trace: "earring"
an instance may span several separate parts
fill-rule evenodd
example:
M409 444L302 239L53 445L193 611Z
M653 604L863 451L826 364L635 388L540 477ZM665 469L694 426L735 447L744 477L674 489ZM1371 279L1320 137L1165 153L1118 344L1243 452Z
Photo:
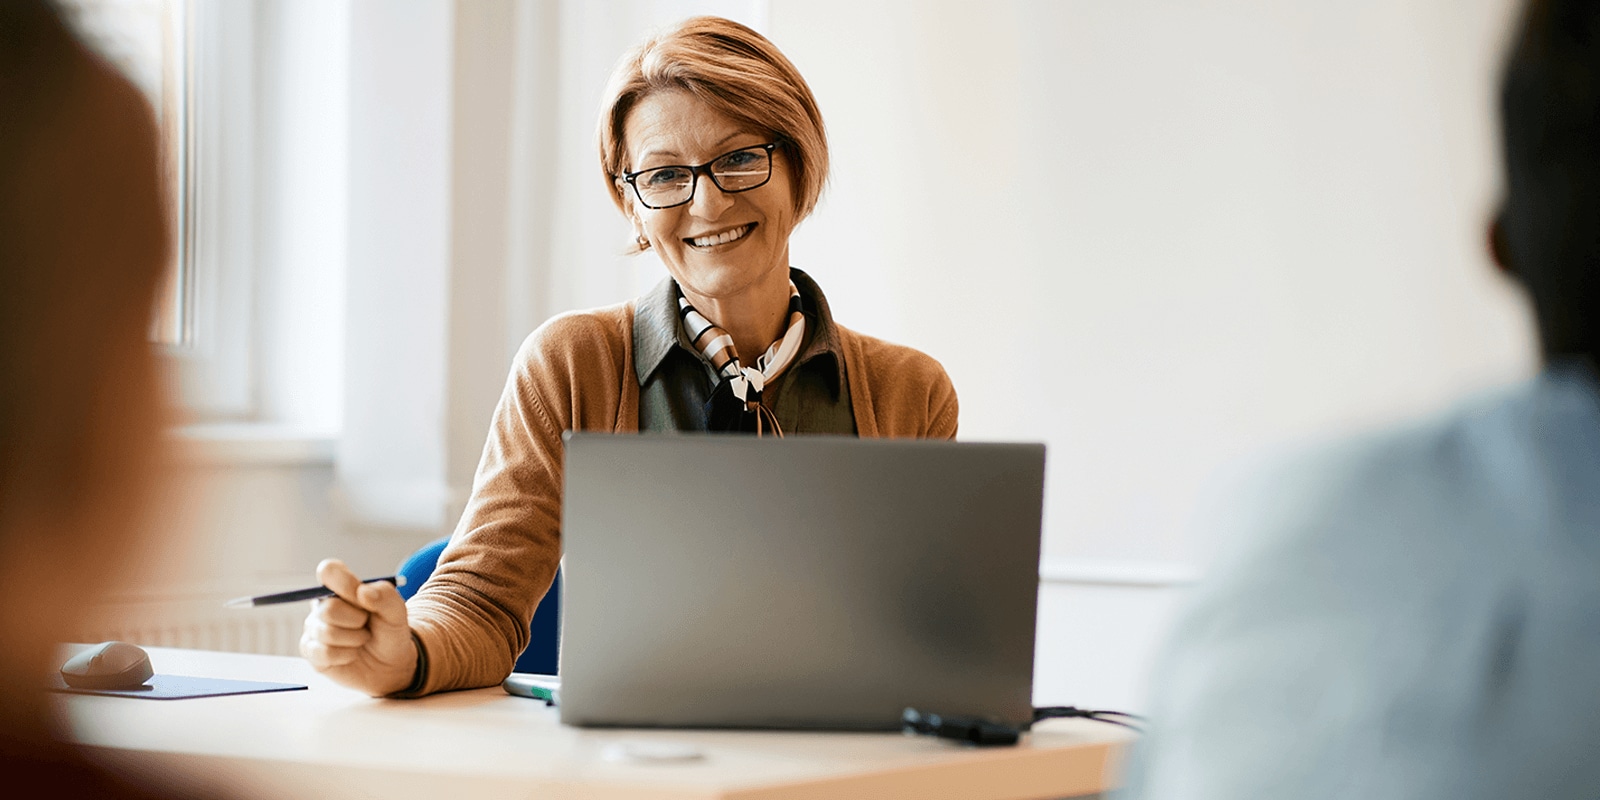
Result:
M636 243L640 251L646 250L650 248L650 241L641 233L636 236Z

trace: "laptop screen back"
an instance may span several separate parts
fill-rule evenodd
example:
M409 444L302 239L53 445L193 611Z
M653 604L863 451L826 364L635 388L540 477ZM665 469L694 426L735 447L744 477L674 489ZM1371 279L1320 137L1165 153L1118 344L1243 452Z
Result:
M795 436L781 439L718 435L637 435L569 434L566 457L561 717L569 725L895 729L906 706L941 714L974 714L1026 725L1030 717L1044 460L1044 446Z

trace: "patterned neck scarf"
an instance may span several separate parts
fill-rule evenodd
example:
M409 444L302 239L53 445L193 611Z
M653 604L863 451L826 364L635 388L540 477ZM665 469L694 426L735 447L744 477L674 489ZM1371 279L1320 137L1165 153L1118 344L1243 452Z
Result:
M742 366L731 335L698 312L680 292L679 299L680 318L692 344L722 378L708 406L708 418L712 419L713 430L736 430L753 429L759 436L768 423L780 438L784 434L773 412L762 404L762 391L788 367L800 350L805 331L805 320L797 287L791 280L788 310L789 321L786 332L759 357L753 367ZM722 422L712 408L723 394L729 394L738 404L739 413L732 421Z

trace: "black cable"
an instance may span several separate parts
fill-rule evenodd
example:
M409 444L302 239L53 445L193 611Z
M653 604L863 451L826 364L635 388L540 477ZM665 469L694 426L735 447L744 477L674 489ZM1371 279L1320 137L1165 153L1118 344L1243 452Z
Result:
M1146 720L1138 715L1121 711L1082 709L1073 706L1035 707L1033 717L1034 722L1054 718L1082 718L1122 726L1138 732L1142 732L1140 725Z
M903 730L909 734L929 735L968 742L978 746L1015 745L1020 737L1020 731L1017 727L979 717L941 715L921 712L913 708L906 708L902 716ZM1144 718L1135 714L1111 710L1080 709L1074 706L1035 707L1032 722L1055 718L1081 718L1121 726L1137 732L1143 732L1138 723L1144 722Z

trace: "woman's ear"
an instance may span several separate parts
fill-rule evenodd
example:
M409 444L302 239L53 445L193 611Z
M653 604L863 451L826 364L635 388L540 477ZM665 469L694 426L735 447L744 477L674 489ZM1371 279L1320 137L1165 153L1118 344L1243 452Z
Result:
M625 210L633 231L633 245L641 252L650 248L650 244L642 218L637 214L634 205L630 201Z
M645 232L645 227L633 194L628 184L618 178L616 182L623 212L633 230L632 249L628 252L642 252L650 248L649 240Z
M643 232L643 224L633 194L625 182L618 180L617 185L623 214L629 221L636 235Z

